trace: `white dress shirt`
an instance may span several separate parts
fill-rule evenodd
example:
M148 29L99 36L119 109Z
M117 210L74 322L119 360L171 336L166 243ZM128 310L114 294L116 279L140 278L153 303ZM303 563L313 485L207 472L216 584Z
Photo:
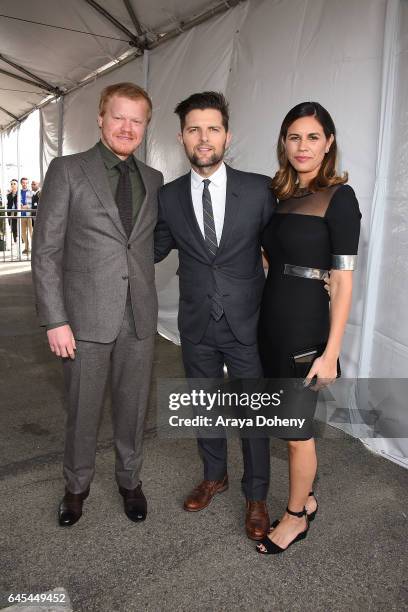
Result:
M227 179L227 174L225 165L223 162L218 169L211 175L207 177L210 181L209 190L211 196L214 219L215 229L218 245L220 244L224 222L225 210ZM204 178L197 173L194 169L191 169L191 191L194 210L200 230L205 237L204 230L203 210L202 197L204 186L203 182Z

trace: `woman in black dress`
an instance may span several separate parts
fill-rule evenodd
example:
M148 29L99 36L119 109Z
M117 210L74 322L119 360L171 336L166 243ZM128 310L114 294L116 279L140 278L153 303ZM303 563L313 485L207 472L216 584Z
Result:
M289 112L283 121L277 146L279 167L271 185L278 200L275 213L263 234L263 246L270 265L261 307L259 335L260 354L266 378L291 378L297 375L294 357L321 347L318 356L308 368L307 380L313 382L314 391L307 389L302 393L305 404L316 406L317 390L336 379L338 358L351 303L352 287L352 271L355 267L361 216L353 189L346 184L347 174L339 176L336 171L336 131L331 116L319 103L306 102L298 105ZM259 553L270 554L280 553L293 543L306 537L310 522L315 516L318 506L312 490L317 464L314 439L288 440L289 464L289 499L287 509L280 521L275 521L267 537L257 548ZM330 298L324 287L324 280L330 270Z

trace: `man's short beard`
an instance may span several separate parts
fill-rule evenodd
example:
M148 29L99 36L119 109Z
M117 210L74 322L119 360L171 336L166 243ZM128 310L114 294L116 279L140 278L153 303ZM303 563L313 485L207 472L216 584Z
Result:
M194 166L202 168L207 168L215 166L223 160L225 152L225 147L223 147L223 151L218 155L214 152L208 161L202 161L194 154L190 156L186 149L186 154L191 164Z

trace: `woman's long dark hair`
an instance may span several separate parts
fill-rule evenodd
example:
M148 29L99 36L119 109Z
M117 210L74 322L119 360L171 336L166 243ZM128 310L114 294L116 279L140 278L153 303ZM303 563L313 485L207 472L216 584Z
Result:
M348 175L346 172L341 176L337 174L336 166L337 156L336 129L333 121L329 113L323 106L316 102L302 102L291 109L286 116L283 121L280 132L277 147L277 155L279 164L279 168L272 181L272 188L275 194L278 199L287 199L295 193L297 188L298 176L296 171L290 163L287 157L284 144L288 130L292 123L298 119L304 117L313 116L320 123L327 139L333 134L334 139L330 147L329 151L325 156L316 177L309 183L308 188L311 192L316 192L332 185L347 183Z

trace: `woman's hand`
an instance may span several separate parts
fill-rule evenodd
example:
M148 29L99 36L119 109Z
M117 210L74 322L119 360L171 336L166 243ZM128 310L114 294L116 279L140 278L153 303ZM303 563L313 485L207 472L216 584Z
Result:
M330 299L330 332L326 348L323 354L315 360L304 382L305 386L309 385L312 390L317 391L327 386L333 382L337 375L337 360L340 352L342 340L351 305L352 285L352 276L353 272L349 270L331 270L329 287ZM311 385L313 377L317 377L317 381Z
M304 382L305 386L308 386L311 390L318 391L333 383L337 377L337 358L333 358L326 356L324 354L317 358L316 358ZM311 384L314 377L318 377L315 383Z

